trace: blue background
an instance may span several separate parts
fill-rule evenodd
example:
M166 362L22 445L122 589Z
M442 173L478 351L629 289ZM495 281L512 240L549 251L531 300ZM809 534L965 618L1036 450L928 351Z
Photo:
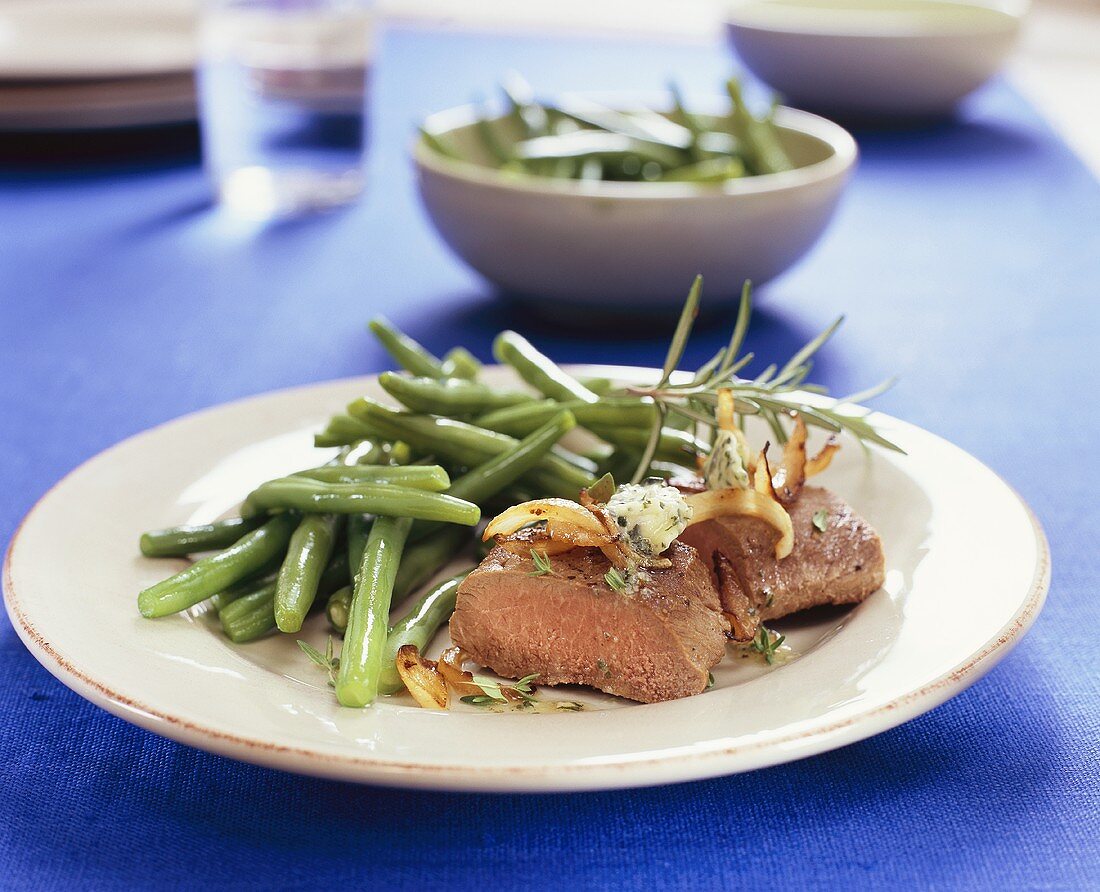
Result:
M857 131L863 161L833 228L807 261L765 290L748 346L764 357L785 355L842 311L849 322L821 355L815 377L842 392L900 373L903 382L877 405L954 440L996 469L1030 502L1046 527L1053 549L1054 578L1047 606L1030 635L985 681L933 712L886 734L807 761L727 779L625 793L519 797L405 793L294 777L202 754L137 730L80 700L45 673L0 619L0 886L13 889L139 888L326 889L342 882L365 888L645 887L674 888L865 886L1083 888L1100 886L1100 610L1097 598L1096 394L1100 265L1100 185L1007 85L993 84L967 102L957 121L910 131ZM278 387L382 369L386 359L364 333L363 321L382 310L437 352L461 342L486 359L491 335L503 326L521 327L556 358L652 364L661 360L665 331L634 335L599 326L580 338L522 316L444 252L418 207L405 150L416 118L489 90L506 67L521 69L541 89L657 89L673 74L695 95L715 93L730 64L724 50L708 47L391 32L383 42L377 76L370 195L350 212L258 232L239 228L210 206L191 130L177 129L131 138L1 139L0 152L0 542L48 486L79 462L124 437L190 410ZM686 360L700 362L724 337L723 325L702 329Z

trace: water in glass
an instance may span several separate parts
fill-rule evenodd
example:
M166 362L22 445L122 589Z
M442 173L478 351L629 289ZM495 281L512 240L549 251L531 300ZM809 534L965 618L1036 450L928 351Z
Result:
M355 200L363 190L367 119L366 111L371 29L370 11L362 0L210 0L202 21L199 82L204 161L221 201L236 212L254 219L269 219L340 206Z

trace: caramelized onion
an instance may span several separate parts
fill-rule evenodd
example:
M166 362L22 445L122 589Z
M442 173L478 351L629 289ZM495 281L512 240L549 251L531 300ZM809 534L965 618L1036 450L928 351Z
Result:
M509 537L498 537L496 544L513 554L524 557L529 556L532 550L542 553L549 557L565 553L572 550L577 546L570 542L562 540L553 540L544 534L542 537L534 536L523 536L516 534Z
M500 535L507 536L534 522L546 520L546 530L550 538L570 541L575 545L583 545L595 547L610 541L611 537L601 520L589 510L575 502L558 498L548 498L521 503L506 510L490 521L483 534L483 540Z
M483 693L482 689L474 682L472 673L463 670L462 666L465 661L465 656L458 647L452 646L443 651L437 663L438 670L448 685L460 696L478 695Z
M736 515L755 517L764 521L777 530L780 535L775 547L776 559L782 559L789 555L793 547L793 527L790 517L782 505L770 496L753 490L725 489L703 492L685 497L694 510L689 525L724 516Z
M790 505L796 500L806 479L806 452L807 428L800 415L795 414L794 430L784 447L782 461L779 469L772 478L773 487L780 502L784 505Z
M753 475L754 489L761 494L777 501L777 499L773 483L773 479L767 455L770 444L766 444L760 452L754 467Z
M824 471L830 464L835 454L840 448L840 444L836 435L830 435L820 451L814 456L807 460L805 466L805 476L809 478Z
M435 662L422 658L414 645L404 645L398 649L395 662L398 673L406 687L421 707L432 709L446 709L448 702L448 694L444 679Z

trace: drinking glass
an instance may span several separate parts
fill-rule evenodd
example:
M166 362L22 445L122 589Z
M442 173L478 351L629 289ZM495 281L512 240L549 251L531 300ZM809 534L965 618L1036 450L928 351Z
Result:
M204 163L221 203L250 219L272 219L345 205L357 199L363 190L367 133L367 89L372 30L371 9L365 0L207 0L201 22L198 79Z

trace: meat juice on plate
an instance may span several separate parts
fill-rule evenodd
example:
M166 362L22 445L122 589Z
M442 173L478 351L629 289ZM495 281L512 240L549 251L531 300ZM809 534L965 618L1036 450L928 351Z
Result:
M355 200L362 192L367 134L367 97L371 28L369 9L361 0L218 0L207 7L201 27L199 85L204 161L220 200L234 211L253 219L276 218L343 205Z

